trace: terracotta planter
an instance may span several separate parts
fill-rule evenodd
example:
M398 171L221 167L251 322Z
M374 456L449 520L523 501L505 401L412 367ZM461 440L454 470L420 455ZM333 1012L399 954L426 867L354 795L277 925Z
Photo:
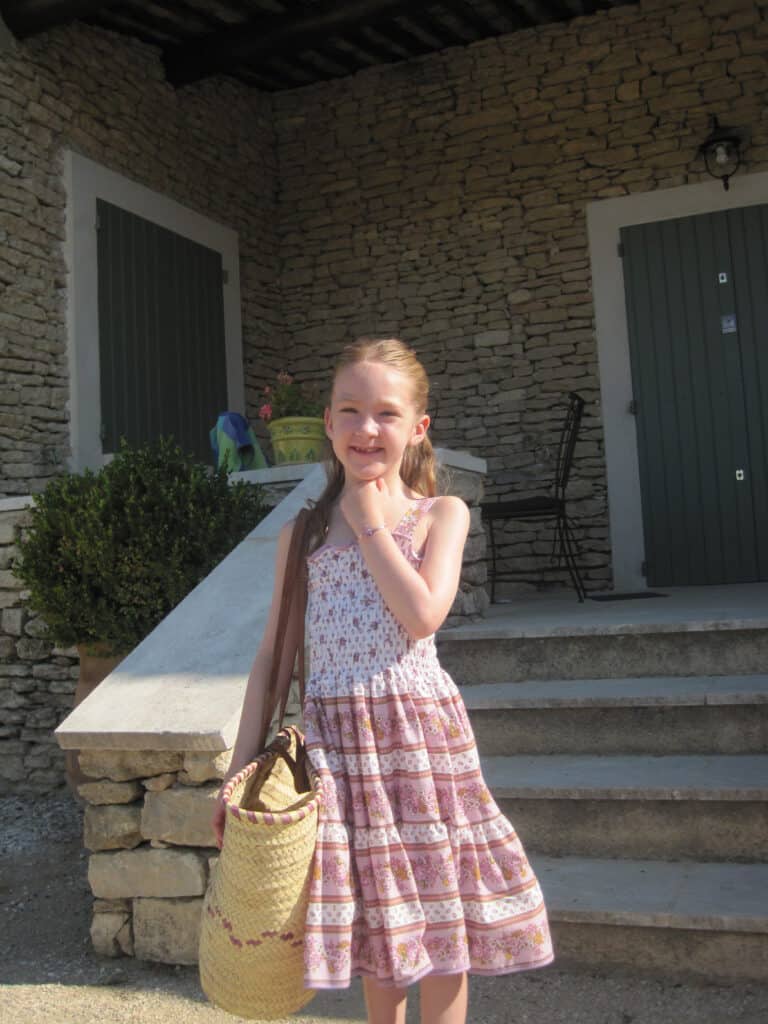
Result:
M110 648L105 644L76 644L80 659L80 672L73 699L73 708L78 706L110 673L127 655L109 655L102 652ZM65 773L67 785L77 797L77 786L92 779L84 775L80 769L78 757L79 750L71 749L65 751Z
M323 458L326 439L323 417L283 417L267 422L267 428L270 434L275 464L318 462Z

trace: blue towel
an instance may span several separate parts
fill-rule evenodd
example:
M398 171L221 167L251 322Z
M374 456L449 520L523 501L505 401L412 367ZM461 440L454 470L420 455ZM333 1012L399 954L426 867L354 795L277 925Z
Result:
M236 412L226 412L219 415L216 426L212 428L209 435L215 461L218 468L226 465L228 473L261 468L267 468L267 463L254 433L245 417Z

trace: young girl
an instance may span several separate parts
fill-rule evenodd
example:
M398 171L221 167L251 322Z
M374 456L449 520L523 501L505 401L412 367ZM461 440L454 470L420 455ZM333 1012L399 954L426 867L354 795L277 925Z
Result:
M351 977L362 976L370 1024L404 1024L407 985L421 981L421 1013L424 1024L463 1024L467 1014L467 973L499 974L546 965L554 958L541 891L511 824L500 812L482 778L475 741L459 690L437 660L434 635L449 611L457 590L470 515L464 501L454 496L436 497L435 461L427 433L428 379L413 351L397 339L361 340L345 348L337 365L324 425L333 450L329 483L313 509L309 529L307 623L310 657L303 711L308 754L322 780L322 800L305 935L305 986L315 989L348 987ZM279 536L273 606L249 681L230 773L235 774L253 757L292 526L289 522ZM213 821L221 842L223 807Z

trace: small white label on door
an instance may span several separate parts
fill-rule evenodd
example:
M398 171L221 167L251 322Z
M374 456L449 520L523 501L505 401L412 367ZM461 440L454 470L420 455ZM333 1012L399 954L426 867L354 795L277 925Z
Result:
M731 334L737 332L736 314L727 314L722 316L721 317L721 334Z

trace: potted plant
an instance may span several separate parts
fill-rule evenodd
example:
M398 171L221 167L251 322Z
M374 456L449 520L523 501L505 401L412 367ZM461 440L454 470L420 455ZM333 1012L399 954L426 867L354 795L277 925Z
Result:
M272 445L275 465L318 461L324 456L326 437L323 416L324 405L314 385L297 382L293 376L285 371L278 373L276 386L266 385L263 390L264 401L259 410L259 416L267 425Z
M16 528L17 556L11 569L28 590L27 607L39 613L47 625L49 638L59 646L76 646L80 657L80 672L73 707L83 700L225 556L268 512L260 486L243 482L231 484L225 466L215 471L186 454L169 438L133 447L123 438L113 460L97 472L65 473L53 479L42 493L35 495L28 525ZM82 781L75 754L67 758L70 787Z

